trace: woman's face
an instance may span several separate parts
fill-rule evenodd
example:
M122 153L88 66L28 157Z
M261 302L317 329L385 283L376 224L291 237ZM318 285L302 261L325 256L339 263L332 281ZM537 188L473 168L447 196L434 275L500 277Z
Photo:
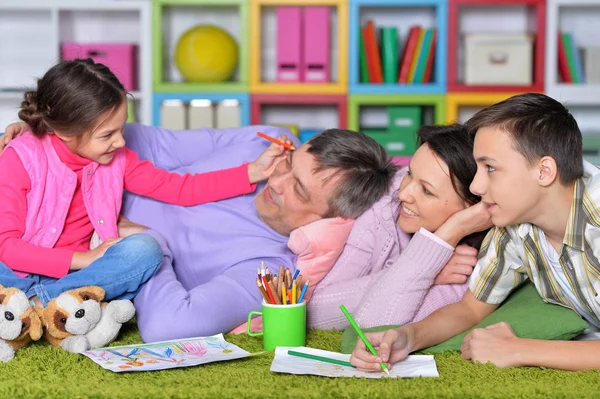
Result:
M419 147L410 161L408 173L401 182L399 196L401 203L400 215L398 221L399 226L405 233L415 233L422 227L433 233L453 214L467 207L466 202L455 192L450 178L447 164L443 161L431 150L426 143Z

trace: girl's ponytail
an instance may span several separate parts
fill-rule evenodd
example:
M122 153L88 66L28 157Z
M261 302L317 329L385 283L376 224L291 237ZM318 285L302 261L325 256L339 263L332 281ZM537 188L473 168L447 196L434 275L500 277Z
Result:
M48 110L44 110L40 108L36 91L27 91L24 96L24 99L21 104L21 108L18 114L19 118L30 126L32 131L35 135L40 136L44 134L50 130L45 119L48 113Z

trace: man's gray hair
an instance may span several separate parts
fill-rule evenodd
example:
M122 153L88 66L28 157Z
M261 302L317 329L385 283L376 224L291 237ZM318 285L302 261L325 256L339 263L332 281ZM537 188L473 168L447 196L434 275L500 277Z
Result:
M307 152L315 155L317 166L314 171L315 173L327 169L338 169L330 178L336 176L340 177L338 185L329 201L329 213L323 217L357 218L382 197L388 190L397 168L391 161L384 148L373 139L362 133L350 130L338 129L328 129L310 139Z

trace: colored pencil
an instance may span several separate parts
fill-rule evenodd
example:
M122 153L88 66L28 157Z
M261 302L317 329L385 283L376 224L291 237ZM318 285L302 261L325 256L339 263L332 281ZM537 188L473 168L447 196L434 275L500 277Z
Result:
M371 353L371 354L375 356L379 356L377 352L368 340L363 332L347 310L343 304L339 306L340 308L348 320L359 336ZM390 377L390 374L385 362L381 362L380 365L383 371Z
M279 293L281 290L281 286L284 282L285 275L285 271L284 266L280 265L279 269L278 280L278 286L277 288Z
M287 295L287 291L285 287L285 285L282 285L281 291L282 293L282 301L283 305L287 305L288 300Z
M267 293L270 299L269 303L274 304L276 304L276 301L271 291L265 276L262 277L263 285L263 286Z
M273 294L274 300L275 298L275 303L273 304L282 304L281 299L278 292L276 291L275 286L274 286L272 281L268 282L268 283L270 290Z
M296 284L294 281L292 284L291 300L291 304L296 304L297 297L296 294L297 289Z
M348 367L354 368L356 367L349 362L331 358L304 353L291 350L288 350L288 354L294 356L325 362L329 363L336 364Z
M294 273L293 278L292 276L292 281L295 281L297 278L300 272L300 271L298 268Z
M311 278L307 279L305 284L304 285L299 298L298 301L298 303L302 303L305 295L308 288L309 283L310 279Z
M271 137L261 132L257 132L257 135L268 140L272 142L280 145L289 150L294 150L297 148L291 144L283 142L277 139Z
M270 303L270 300L268 295L259 279L257 279L256 282L256 284L260 291L266 303Z

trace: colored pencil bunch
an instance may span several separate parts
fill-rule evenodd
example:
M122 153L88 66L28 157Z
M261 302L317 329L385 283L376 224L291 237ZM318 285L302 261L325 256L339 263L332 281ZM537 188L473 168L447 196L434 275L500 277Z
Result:
M271 274L268 268L262 263L260 268L257 269L257 275L256 284L262 295L266 303L270 304L283 305L298 304L303 302L309 283L310 278L304 282L299 270L296 270L293 277L289 268L285 269L284 266L280 266L278 274Z

